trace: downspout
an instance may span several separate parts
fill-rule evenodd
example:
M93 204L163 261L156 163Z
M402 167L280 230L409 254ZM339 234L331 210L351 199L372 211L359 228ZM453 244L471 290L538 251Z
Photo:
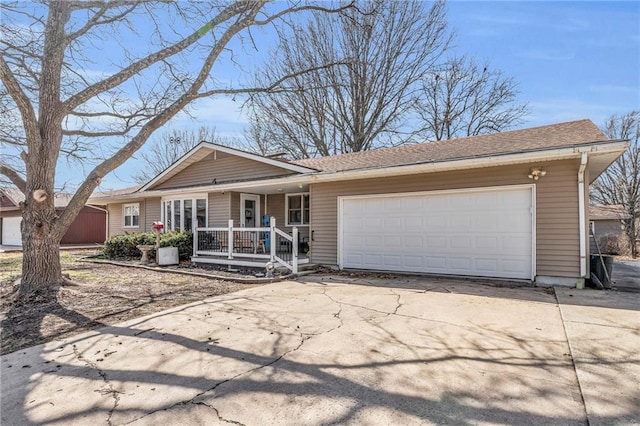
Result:
M588 152L582 152L581 157L581 161L578 173L578 190L579 212L580 250L580 276L587 279L586 238L586 223L585 210L586 212L585 203L585 191L584 172L586 168L588 160Z

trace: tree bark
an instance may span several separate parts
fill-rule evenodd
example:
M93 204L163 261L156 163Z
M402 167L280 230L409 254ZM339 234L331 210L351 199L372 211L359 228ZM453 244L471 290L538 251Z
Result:
M38 203L33 200L25 205L23 212L23 218L21 226L23 249L22 278L18 293L21 298L27 299L36 293L51 289L63 281L59 253L60 237L52 229L52 223L55 218L55 209L53 205L53 201Z

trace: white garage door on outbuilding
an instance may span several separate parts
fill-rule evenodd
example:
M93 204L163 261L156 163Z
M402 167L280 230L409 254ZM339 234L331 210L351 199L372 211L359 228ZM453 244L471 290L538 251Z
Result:
M535 274L535 197L533 184L513 186L458 190L342 197L339 198L339 260L341 268L395 271L520 279L533 279Z
M22 244L21 233L21 229L20 227L22 218L19 216L15 217L5 217L1 218L2 222L2 239L1 241L2 245L15 246L19 246Z

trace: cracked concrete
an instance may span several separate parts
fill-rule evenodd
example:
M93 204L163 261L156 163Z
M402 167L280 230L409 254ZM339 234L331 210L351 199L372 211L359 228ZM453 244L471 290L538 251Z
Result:
M203 301L2 357L2 425L35 423L133 425L180 424L375 424L478 423L538 424L635 423L640 421L638 393L640 381L638 306L640 299L613 300L610 293L581 292L552 294L543 289L490 287L466 281L413 277L397 279L339 282L339 277L305 277L305 281L277 283Z

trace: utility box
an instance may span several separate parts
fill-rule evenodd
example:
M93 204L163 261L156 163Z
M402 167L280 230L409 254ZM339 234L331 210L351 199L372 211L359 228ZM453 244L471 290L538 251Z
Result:
M176 265L179 263L178 248L176 247L162 247L157 250L157 261L158 265L163 266L172 265Z

